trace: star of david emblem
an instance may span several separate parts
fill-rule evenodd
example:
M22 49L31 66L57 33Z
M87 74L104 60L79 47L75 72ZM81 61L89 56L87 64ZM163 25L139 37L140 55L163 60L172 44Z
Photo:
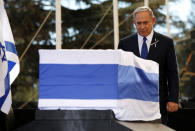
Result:
M1 62L6 61L7 61L5 53L5 46L3 46L0 42L0 59L3 61Z

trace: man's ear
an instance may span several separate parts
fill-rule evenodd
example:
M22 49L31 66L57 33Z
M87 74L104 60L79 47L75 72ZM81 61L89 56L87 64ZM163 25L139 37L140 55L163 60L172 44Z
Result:
M133 22L134 26L136 26L136 21L134 19Z
M152 18L153 26L155 24L156 20L156 18L154 17Z

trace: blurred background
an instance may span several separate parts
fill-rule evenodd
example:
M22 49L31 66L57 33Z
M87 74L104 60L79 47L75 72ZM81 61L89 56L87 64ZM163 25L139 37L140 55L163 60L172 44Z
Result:
M21 69L19 75L12 85L12 91L13 109L37 109L38 94L39 86L39 58L38 49L55 49L56 38L55 23L55 0L5 0L5 7L8 15L20 60L20 65ZM112 0L61 0L62 6L61 10L62 16L62 49L114 49L113 26L113 13ZM179 94L180 106L181 109L187 108L191 108L195 109L195 14L194 10L195 6L195 0L169 0L168 7L169 5L170 25L170 37L174 38L177 58L179 66L180 80ZM119 14L119 31L120 39L135 32L135 28L133 24L132 15L133 11L136 7L145 5L143 0L118 0ZM154 30L163 34L168 35L166 20L167 11L166 11L165 0L150 0L149 5L152 9L156 17L156 24ZM46 20L42 28L31 44L26 52L27 47L44 20ZM94 32L90 39L88 39L91 33ZM45 18L48 14L48 19Z

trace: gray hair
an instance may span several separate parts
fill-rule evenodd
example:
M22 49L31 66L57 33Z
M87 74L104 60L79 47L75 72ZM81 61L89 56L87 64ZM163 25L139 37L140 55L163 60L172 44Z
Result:
M133 13L133 20L135 20L135 17L136 13L144 11L148 11L152 19L153 18L155 17L151 8L146 6L142 6L137 8L136 8Z

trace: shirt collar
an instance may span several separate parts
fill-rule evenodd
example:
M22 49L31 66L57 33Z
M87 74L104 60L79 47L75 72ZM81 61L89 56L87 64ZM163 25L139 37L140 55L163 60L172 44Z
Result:
M150 34L147 36L146 36L148 43L151 43L154 32L153 29ZM139 32L138 34L138 39L143 40L143 36L139 35Z
M152 38L154 33L153 29L150 34L145 38L147 38L146 42L148 51L149 51L151 42L152 42ZM143 36L139 35L139 33L137 33L138 35L138 46L140 54L141 54L141 50L143 42Z

